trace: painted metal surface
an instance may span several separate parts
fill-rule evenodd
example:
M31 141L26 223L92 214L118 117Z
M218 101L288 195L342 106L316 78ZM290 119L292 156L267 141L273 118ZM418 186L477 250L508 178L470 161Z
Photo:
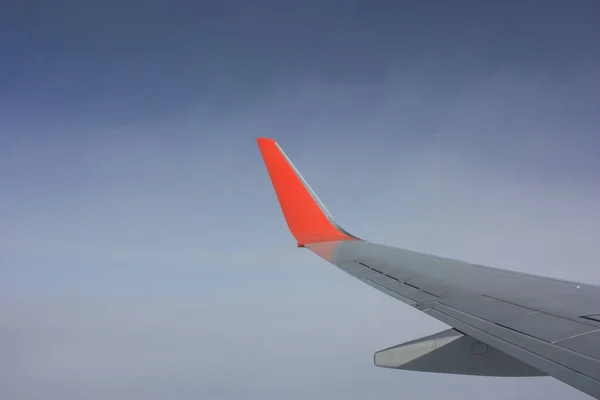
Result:
M357 238L340 228L331 215L314 193L275 141L261 137L257 141L274 188L289 228L300 246L310 243L338 240L356 240Z

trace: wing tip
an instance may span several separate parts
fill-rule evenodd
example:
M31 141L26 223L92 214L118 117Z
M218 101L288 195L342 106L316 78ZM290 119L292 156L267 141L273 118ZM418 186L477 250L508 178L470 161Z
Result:
M256 141L259 145L263 144L272 143L277 143L274 139L265 137L258 137L254 139L256 140Z
M355 236L351 235L338 225L292 163L274 139L261 137L256 139L269 175L287 224L292 234L296 238L298 247L313 243L333 241L358 240Z

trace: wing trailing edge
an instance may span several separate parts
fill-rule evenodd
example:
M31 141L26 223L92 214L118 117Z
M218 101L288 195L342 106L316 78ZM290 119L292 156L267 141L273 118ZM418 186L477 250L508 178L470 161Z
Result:
M273 139L263 138L256 138L257 142L288 227L300 247L311 244L336 241L360 240L355 236L350 234L338 224L278 144Z

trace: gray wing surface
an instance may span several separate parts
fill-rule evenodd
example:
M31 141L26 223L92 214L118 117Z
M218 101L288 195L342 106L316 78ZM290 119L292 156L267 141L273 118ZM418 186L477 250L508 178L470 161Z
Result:
M331 243L318 243L306 246L317 254L331 254L328 260L339 268L367 284L405 303L414 307L470 336L499 350L596 398L600 398L600 320L593 319L600 303L600 288L593 286L535 276L476 265L363 241L337 242L331 251Z
M424 312L453 328L450 332L443 332L433 338L426 338L379 352L381 365L414 370L477 375L522 376L549 375L600 400L600 287L483 266L379 244L371 243L350 235L349 239L299 243L335 266L372 287ZM292 196L281 181L275 178L273 169L282 167L268 158L259 139L265 162L292 234L298 236L290 220L306 204L300 203L290 205L299 195ZM322 204L287 158L283 156L317 204ZM484 346L486 357L477 357L479 345ZM328 212L324 213L334 226L339 227ZM315 229L322 229L320 225L314 224ZM378 353L374 357L378 365Z

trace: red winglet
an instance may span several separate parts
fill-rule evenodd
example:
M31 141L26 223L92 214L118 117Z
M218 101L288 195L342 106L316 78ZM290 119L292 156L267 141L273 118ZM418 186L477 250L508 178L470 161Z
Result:
M299 247L313 243L333 241L358 240L355 236L351 235L338 225L279 146L274 140L265 138L257 138L258 145L288 226L292 234L296 238Z

